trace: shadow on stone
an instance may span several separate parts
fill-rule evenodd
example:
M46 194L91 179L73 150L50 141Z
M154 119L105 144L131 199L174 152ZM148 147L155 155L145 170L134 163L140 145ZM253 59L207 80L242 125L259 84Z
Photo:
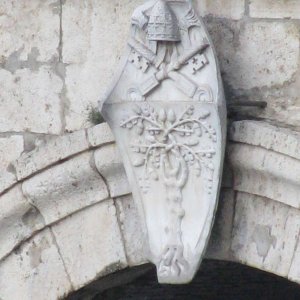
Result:
M81 299L82 300L133 300L200 300L278 300L287 299L292 300L300 299L300 286L285 279L259 270L235 263L212 260L204 260L200 269L195 279L188 285L180 285L176 286L166 285L160 285L157 283L156 272L151 266L135 268L135 272L139 269L141 276L128 283L103 290L103 285L97 285L102 287L102 292L97 291L97 287L96 282L71 296L69 300ZM126 270L121 272L122 278L131 278L126 274ZM115 280L119 275L114 275ZM109 277L112 279L113 275Z

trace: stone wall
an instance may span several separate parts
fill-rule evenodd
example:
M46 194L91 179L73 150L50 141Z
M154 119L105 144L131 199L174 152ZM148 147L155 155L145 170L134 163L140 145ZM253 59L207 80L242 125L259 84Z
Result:
M94 121L93 114L98 100L102 98L112 78L125 45L129 29L130 13L144 0L79 0L36 0L24 1L8 0L0 2L0 146L0 171L7 169L10 162L19 156L21 152L30 150L48 135L57 135L91 126ZM193 0L198 12L203 16L214 41L219 59L228 103L236 101L267 101L268 107L264 110L255 109L243 111L247 116L271 120L276 123L297 127L300 119L300 97L298 92L300 85L299 56L300 16L300 3L296 0L285 1L257 0Z
M2 259L10 257L7 269L11 271L12 265L18 270L20 262L29 250L31 240L20 250L21 243L46 226L45 231L36 237L38 243L47 248L50 256L56 258L63 275L66 269L77 276L76 272L70 271L71 265L63 265L61 261L63 256L53 242L60 234L64 241L64 232L59 230L60 219L74 213L73 209L81 213L82 205L91 206L90 213L104 199L115 198L117 215L121 210L126 217L127 206L121 207L124 201L118 201L119 196L128 193L127 181L116 176L116 171L111 171L114 158L121 167L121 163L111 147L101 148L102 143L112 143L110 135L91 128L95 120L95 109L111 80L125 45L132 11L142 0L30 0L26 1L4 0L0 2L0 200L1 208L0 223L8 236L2 235ZM231 127L242 134L231 133L236 146L227 148L239 181L234 181L235 200L226 201L216 224L223 231L215 236L230 236L222 240L212 237L211 257L227 259L223 249L230 249L231 259L261 268L299 282L300 275L297 267L300 255L298 238L299 234L299 167L298 147L300 138L296 131L269 129L267 122L298 130L300 118L300 75L299 66L300 0L194 0L198 13L202 15L215 44L220 63L228 103L254 101L267 101L267 109L240 109L233 118L264 119L262 127L254 122L244 128L237 123ZM95 277L95 270L85 278L75 277L71 288L67 279L65 290L54 293L51 299L79 288ZM235 225L221 226L233 214L231 204L236 200L238 212L232 220ZM126 265L134 265L137 255L121 245L126 251ZM35 268L24 269L20 281L32 279ZM257 219L255 209L258 204L265 209L265 214ZM82 201L79 195L86 194L86 188L91 188L89 201ZM105 194L106 188L99 193L103 175L109 194ZM15 280L13 273L2 267L0 274L10 275ZM112 262L108 258L108 263L101 265L97 271L102 272ZM268 215L269 210L278 212L278 220ZM134 225L124 222L125 232L129 232ZM266 246L252 241L256 239L268 240ZM134 241L135 237L132 233L124 240ZM89 183L85 186L78 178L86 178ZM252 227L258 229L253 233L244 230ZM224 197L232 198L230 188ZM279 156L269 156L270 152L279 152ZM113 226L118 232L118 222L114 220ZM77 188L81 192L75 195L72 191ZM6 294L11 295L13 283ZM278 149L273 145L282 140ZM289 240L289 232L293 233L294 238ZM276 140L267 140L268 135ZM59 195L59 203L54 195ZM15 223L9 220L22 220ZM58 267L53 269L57 275ZM251 223L254 218L256 226Z
M16 171L16 177L6 181L0 180L0 299L55 300L81 289L80 299L91 299L89 295L97 294L110 287L121 285L141 275L148 267L135 268L147 262L146 254L149 250L144 242L143 229L121 160L108 125L104 123L90 128L51 138L31 151L22 154L10 167ZM227 260L254 267L286 278L300 284L300 202L299 198L300 188L300 134L289 129L277 127L261 121L235 121L230 126L227 158L218 210L205 257L210 259Z
M276 124L283 124L299 128L300 110L300 96L299 92L300 84L299 59L300 1L293 0L281 0L277 1L267 0L239 0L223 1L207 1L206 7L210 12L205 19L215 44L221 67L227 100L229 103L235 101L267 101L268 107L264 110L247 111L247 116L266 119ZM206 1L197 1L201 3Z

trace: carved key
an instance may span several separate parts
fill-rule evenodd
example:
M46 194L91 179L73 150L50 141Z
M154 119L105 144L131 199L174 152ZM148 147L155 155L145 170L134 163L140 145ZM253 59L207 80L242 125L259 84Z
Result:
M193 74L195 74L200 70L206 65L209 63L209 62L205 54L197 54L189 60L188 63L189 72Z

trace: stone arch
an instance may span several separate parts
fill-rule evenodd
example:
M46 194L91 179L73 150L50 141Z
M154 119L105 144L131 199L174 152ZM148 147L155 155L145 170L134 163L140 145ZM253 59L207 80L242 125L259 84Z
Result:
M269 273L238 263L228 261L209 259L202 260L201 266L196 275L191 283L183 285L162 285L158 283L157 278L156 270L154 266L145 265L120 271L100 279L69 295L65 300L71 300L94 299L92 300L105 299L121 300L128 299L170 299L174 300L215 299L242 299L246 300L259 299L266 299L281 300L285 298L287 294L294 299L300 298L300 290L297 284L279 276Z
M139 219L130 191L126 176L112 136L108 126L104 123L86 130L82 130L66 135L49 139L32 151L23 154L11 167L9 180L0 186L0 299L34 299L56 299L61 298L99 278L120 270L141 265L147 263ZM300 283L300 255L299 232L300 227L299 196L299 134L290 130L273 126L264 122L252 121L239 121L231 125L227 150L227 159L219 208L206 257L237 262L270 272Z

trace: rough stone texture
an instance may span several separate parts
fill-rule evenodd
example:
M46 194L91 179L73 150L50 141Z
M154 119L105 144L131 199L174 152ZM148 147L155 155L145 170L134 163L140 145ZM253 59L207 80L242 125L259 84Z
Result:
M227 22L210 20L208 24L213 37L220 61L225 83L235 90L242 89L250 89L282 85L293 78L298 69L299 47L299 33L298 26L291 23L269 22L265 21L246 23L244 25Z
M249 6L250 13L250 17L257 18L285 18L300 19L300 2L297 0L275 0L277 1L269 0L251 0Z
M300 85L299 66L299 25L294 21L268 20L258 20L244 19L240 21L235 21L208 16L205 20L215 45L220 63L227 102L242 101L266 101L268 106L264 109L241 107L233 109L234 115L238 114L238 118L249 118L269 119L274 123L282 126L283 124L295 126L299 131L299 118L300 104L299 89Z
M0 63L7 59L15 59L25 60L29 59L33 49L36 51L38 61L44 61L49 60L54 57L58 57L59 33L59 1L55 0L49 0L41 1L35 0L29 1L5 0L0 2L0 52L1 54Z
M234 189L240 191L259 195L270 198L294 207L300 209L299 188L300 173L299 170L300 166L299 161L289 157L257 147L251 147L243 145L228 146L229 158L234 168L235 177L234 184Z
M297 248L296 246L295 250L295 254L294 252L292 263L289 271L288 278L300 284L300 267L299 269L300 261L300 233L298 236Z
M283 276L288 276L299 234L300 226L300 214L298 210L270 200L249 194L239 193L236 200L234 226L231 249L233 258L243 263Z
M79 154L61 164L50 167L44 172L35 174L32 178L24 181L23 186L27 199L22 195L19 185L0 197L0 248L1 256L5 256L0 263L0 299L39 299L44 299L37 287L42 285L48 294L46 299L53 299L69 290L68 275L76 289L108 273L144 262L144 254L147 250L142 248L142 229L135 206L130 195L110 200L101 201L98 197L104 194L107 198L109 193L101 191L101 179L95 169L92 159L93 151L89 153ZM244 179L244 186L256 187L262 181L257 172L266 173L269 166L281 166L278 172L282 185L282 200L278 200L275 193L269 195L271 199L230 190L230 184L222 192L215 224L205 258L232 260L287 277L291 280L300 283L299 264L299 245L300 215L299 210L276 201L288 202L292 198L289 193L289 187L293 179L290 175L292 169L297 170L298 159L290 157L297 154L297 134L293 131L272 126L263 122L245 121L234 123L230 131L231 145L228 149L233 157L228 163L242 159L255 168L256 182ZM46 244L43 231L27 242L23 242L50 222L56 222L51 228L54 235L50 238L51 244L50 254L42 252L40 263L37 267L31 267L39 262L39 249ZM257 148L253 155L253 159L249 159L247 150L243 150L239 156L231 150L235 147L246 147L251 150ZM266 151L265 165L259 169L254 163L260 164L260 150ZM240 174L236 172L237 167L233 164L233 181L237 190ZM109 161L115 173L117 169L114 160L108 160L104 155L103 160L108 162L105 170L109 170ZM57 243L66 268L62 269L62 262L53 246ZM279 156L294 160L294 165L289 167L284 160L278 161ZM269 187L264 186L255 193L262 193L266 190L272 190L271 182ZM42 215L32 206L26 200L30 201L41 210ZM277 155L273 163L267 163L272 155ZM12 249L23 241L21 248ZM102 149L109 148L114 145L104 145ZM226 170L224 176L231 176ZM59 279L52 279L54 273ZM47 270L49 281L45 279ZM294 182L300 182L296 177ZM21 287L15 291L15 286ZM290 142L291 149L287 148Z
M82 208L108 198L108 192L105 184L101 177L89 163L93 154L85 153L56 166L24 182L22 186L25 195L32 204L37 207L44 217L47 224L54 222Z
M211 15L221 17L223 17L235 20L241 19L243 17L245 9L245 1L243 0L213 0L215 1L209 0L200 0L202 1L193 0L193 2L198 11L202 16L207 15Z
M234 189L238 191L254 194L269 198L283 203L299 209L300 208L299 195L300 192L299 187L300 173L298 172L300 155L299 152L299 143L300 137L298 133L294 131L270 125L264 122L250 121L242 121L238 122L234 122L229 132L229 139L237 144L228 145L228 158L234 170Z
M71 286L61 258L57 249L54 238L48 228L38 234L33 238L26 242L17 250L0 263L0 299L6 300L11 299L23 299L56 300L62 297L71 290Z
M65 117L68 131L90 126L89 115L91 109L96 107L110 83L125 45L129 27L130 16L133 10L143 0L109 1L62 1L62 8L59 1L49 0L40 3L36 0L21 3L7 0L0 5L0 48L1 58L0 85L2 92L0 98L0 123L1 131L28 131L41 133L60 134L65 128ZM220 61L228 99L266 100L269 107L263 112L256 111L250 114L295 126L299 125L299 75L294 75L298 68L299 37L298 26L295 22L273 18L289 17L299 18L298 0L284 1L256 0L250 1L250 17L258 17L260 13L273 21L247 18L240 19L246 10L244 0L232 0L204 1L194 0L198 14L204 15L215 43Z
M105 178L111 197L117 197L131 193L131 189L127 178L119 152L116 145L112 144L96 150L94 155L95 161L96 166L101 175Z
M0 132L5 132L0 139L0 257L8 254L16 245L44 226L42 214L28 203L17 186L3 194L16 180L13 166L8 166L22 151L22 132L61 134L64 129L64 117L67 112L67 130L74 130L90 125L87 119L91 107L95 107L110 82L126 41L131 11L143 0L107 1L78 1L36 0L24 1L6 0L0 2ZM234 223L234 237L232 259L286 276L300 284L300 251L297 210L289 206L299 207L299 134L288 129L278 128L259 122L237 122L230 132L231 140L247 146L228 148L233 161L237 162L234 167L234 188L243 192L254 193L271 198L267 199L239 193ZM202 8L220 60L227 100L263 100L268 102L268 107L262 112L254 112L249 115L272 120L276 124L300 128L299 65L299 27L297 21L276 19L281 18L299 19L298 1L249 0L249 16L242 18L244 1L196 1L198 12ZM65 258L70 261L69 269L74 271L73 277L79 287L90 280L95 273L92 264L100 265L99 255L88 257L91 249L85 244L83 255L79 252L78 240L91 245L96 240L96 251L102 232L93 231L94 223L98 229L101 220L93 212L94 207L98 209L103 205L94 203L109 196L92 160L72 156L89 148L112 142L113 138L105 123L87 130L88 143L84 131L51 140L45 137L46 143L23 155L14 165L20 179L35 176L24 182L23 188L29 200L41 210L47 223L56 221L83 209L55 226L57 238L66 239L76 251L81 267L86 263L90 266L78 271L66 241ZM0 299L55 299L71 289L68 278L50 233L45 230L16 250L0 262ZM221 199L217 218L207 253L207 257L227 259L234 204L233 191L227 190ZM139 263L140 259L135 248L140 245L135 239L136 212L134 207L127 205L130 201L130 195L115 199L129 264ZM108 182L114 192L121 187L121 193L127 193L113 173L124 172L121 163L117 162ZM60 2L63 3L62 30L63 39L60 45ZM111 159L110 155L98 157L96 161L98 165ZM39 244L42 249L48 242L52 245L39 256ZM67 158L71 160L56 166L51 166ZM104 166L104 173L109 175L109 166ZM86 270L88 279L81 274L82 270ZM254 17L272 19L268 20L250 19ZM83 210L90 205L89 214ZM59 56L63 61L58 65ZM102 219L108 218L105 213Z
M0 87L1 91L0 100L0 132L6 132L10 131L19 132L26 131L40 133L59 134L62 129L60 92L62 91L63 84L61 79L47 66L41 66L38 70L34 71L27 69L18 70L13 74L6 70L0 68Z
M297 129L299 132L300 110L300 103L299 92L297 95L296 89L298 89L299 83L293 83L292 87L284 90L278 89L281 95L278 98L270 96L266 98L267 104L268 102L268 107L263 111L261 113L257 114L258 118L267 119L271 120L274 124L279 124L282 126L286 126ZM296 76L300 79L298 75ZM288 92L284 91L288 90Z
M88 140L91 147L95 147L100 145L114 142L114 137L107 123L103 123L96 126L87 129Z
M0 138L0 170L5 170L12 161L18 158L23 151L24 149L24 140L22 136L12 136L10 137L4 138Z
M108 1L76 1L66 0L63 9L63 26L64 30L63 39L63 62L69 64L66 69L66 80L67 96L70 103L67 111L66 120L66 126L67 130L75 130L89 125L88 118L88 114L91 108L97 107L97 103L105 92L115 72L116 67L126 43L126 41L129 31L130 18L133 11L143 0L128 0L122 1L118 0Z
M231 236L233 224L234 208L235 194L233 189L221 189L221 193L218 206L218 210L216 216L214 225L208 246L205 256L205 258L210 258L224 260L228 260L230 251L231 243ZM224 175L226 176L226 172Z
M119 217L119 221L121 226L121 230L124 238L124 243L129 266L134 266L142 264L147 262L146 258L146 249L145 245L146 241L138 212L135 204L132 198L132 194L127 196L119 197L115 201Z
M19 180L23 179L34 173L43 169L52 164L54 164L75 154L83 151L88 149L89 145L87 140L85 131L82 130L77 132L57 137L50 137L32 151L23 154L14 164L15 168L17 172L17 176Z
M16 181L16 176L13 169L9 167L10 163L16 159L20 156L24 149L24 140L22 136L12 136L4 138L0 138L0 193L7 188Z
M123 243L116 215L116 209L112 200L108 200L95 205L69 217L51 228L54 234L67 270L70 276L73 286L77 289L88 283L96 278L124 268L127 266Z
M265 149L275 151L300 160L300 136L299 132L284 128L277 127L264 122L254 121L249 120L243 121L234 122L230 128L229 135L230 140L236 142L248 144L265 148Z
M17 182L17 178L15 174L10 172L4 171L0 171L0 194L6 190L10 187Z
M0 260L6 255L21 242L25 239L31 236L32 233L40 229L44 226L43 219L38 211L28 203L28 202L24 197L21 190L20 186L17 186L9 191L1 197L0 206Z

